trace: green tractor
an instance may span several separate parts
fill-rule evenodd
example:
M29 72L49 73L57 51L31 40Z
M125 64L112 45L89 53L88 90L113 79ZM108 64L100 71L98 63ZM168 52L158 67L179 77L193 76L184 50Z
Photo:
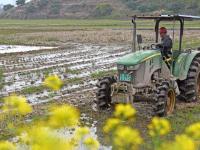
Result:
M184 21L200 20L200 17L195 16L177 15L162 15L158 16L132 16L133 30L133 48L131 53L121 58L117 61L117 65L118 75L110 77L105 77L99 80L97 84L97 97L95 101L99 109L107 109L115 103L130 103L132 104L140 98L137 97L147 97L147 100L152 103L152 106L154 111L154 115L159 116L165 116L173 113L177 97L186 102L193 102L197 101L200 94L200 52L198 48L193 50L190 49L186 50L182 50L182 43L184 27ZM156 46L159 40L159 27L161 21L170 21L174 22L176 21L180 22L179 48L175 50L175 49L172 50L172 54L170 58L166 58L163 54L161 49ZM136 35L136 19L151 19L155 20L155 28L156 40L154 44L152 44L145 48L136 50L136 43L141 44L142 39L141 35Z

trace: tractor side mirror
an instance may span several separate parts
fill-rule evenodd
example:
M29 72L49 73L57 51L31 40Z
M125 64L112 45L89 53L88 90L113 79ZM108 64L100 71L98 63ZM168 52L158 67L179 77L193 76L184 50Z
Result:
M140 35L139 33L137 36L137 43L140 44L143 42L142 37L141 33Z

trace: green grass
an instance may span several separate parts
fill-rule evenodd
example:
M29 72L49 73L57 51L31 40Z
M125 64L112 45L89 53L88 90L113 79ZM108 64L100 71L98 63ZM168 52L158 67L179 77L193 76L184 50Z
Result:
M91 74L91 78L96 79L101 78L107 76L111 76L115 74L116 72L116 70L111 70L107 71L102 71L96 72Z
M7 115L5 116L2 112L1 114L1 118L3 115L5 119L1 120L0 125L1 132L0 136L0 140L7 140L14 137L18 136L21 131L22 130L26 129L26 128L31 126L36 123L42 121L40 120L45 121L48 115L49 105L50 107L51 102L50 102L45 105L38 106L37 105L35 109L33 105L33 110L37 110L35 111L34 111L30 114L23 117L24 116L16 115ZM12 122L14 128L12 128L12 129L8 127ZM31 119L31 121L26 121L27 119ZM41 114L42 112L42 116Z
M79 84L83 82L83 79L81 78L74 78L70 79L67 79L63 81L64 83L64 85L70 84L74 83L72 84Z
M82 72L79 70L66 69L66 71L65 72L69 74L78 74Z
M200 121L200 105L196 105L198 106L192 107L190 109L190 107L182 109L183 110L177 110L175 114L173 114L173 116L168 117L169 121L170 121L172 126L173 134L179 134L183 132L184 132L185 128L189 125Z
M96 28L130 28L132 24L131 23L131 17L130 20L120 20L104 19L84 20L78 19L80 20L69 19L63 20L65 19L53 19L33 20L16 20L2 19L0 20L1 34L12 34L24 32L29 32L52 31L53 28L54 32L56 30L71 29L75 29L79 28L80 29L84 29L89 28L87 29ZM150 28L154 29L154 21L150 20L139 20L137 22L138 24L138 28L145 28L143 27ZM185 25L187 27L199 27L199 21L195 21L191 22L186 22ZM163 25L168 26L173 26L173 22L165 22L167 23L163 23ZM178 27L178 21L175 26Z
M5 83L4 82L4 78L3 71L4 70L0 69L0 89L2 89Z
M47 89L45 86L41 85L40 86L36 86L28 87L24 89L21 91L19 92L24 95L36 93L43 91L43 90Z
M40 86L33 86L25 88L18 93L24 95L29 95L35 93L39 93L45 90L49 90L46 86L42 85L38 85ZM82 78L73 78L71 79L67 79L63 81L64 85L70 84L74 83L72 84L80 84L84 81L83 80Z
M187 38L183 38L182 45L182 49L187 49L192 48L190 49L195 48L196 48L200 47L200 39L199 38L195 38L189 37L191 38L185 37ZM178 50L179 46L179 41L177 40L176 39L173 47L174 50Z

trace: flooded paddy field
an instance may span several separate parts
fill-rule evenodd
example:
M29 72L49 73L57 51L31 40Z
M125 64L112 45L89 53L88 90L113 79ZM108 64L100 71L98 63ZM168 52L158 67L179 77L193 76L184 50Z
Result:
M63 24L62 29L59 25L51 27L43 27L45 30L39 30L32 26L22 30L20 26L17 26L13 33L0 34L0 40L4 44L35 45L45 45L45 47L13 46L8 46L6 45L0 46L0 67L2 68L4 79L3 87L0 91L0 97L4 97L14 93L21 95L25 95L29 102L32 106L33 104L34 112L25 119L30 120L37 118L42 118L46 113L48 106L52 104L63 104L68 103L79 108L81 115L81 120L82 124L90 127L93 137L98 138L102 145L108 145L102 132L102 127L106 119L112 116L113 109L99 112L93 109L93 103L96 97L96 84L98 79L106 75L110 75L115 73L116 67L115 63L117 59L131 52L131 40L132 33L129 24L126 30L109 29L105 26L98 30L96 29L72 29L74 30L68 29ZM175 113L167 118L172 122L173 133L181 133L187 125L200 120L200 110L199 103L188 104L177 102ZM152 108L148 103L142 102L133 104L137 111L137 116L136 120L132 126L133 126L140 130L144 138L147 138L147 125L150 121L152 116ZM45 88L42 84L46 76L57 73L64 82L63 88L59 91L53 92ZM185 31L184 47L195 47L199 46L200 31L194 31ZM144 39L152 40L153 32L151 31L139 31L144 35ZM65 136L69 136L68 131L62 129L61 133ZM8 138L9 140L10 136L3 135L3 139ZM6 23L5 31L10 31ZM102 149L110 148L108 147Z
M54 103L61 104L68 103L78 107L81 113L81 120L83 124L90 127L93 137L98 138L102 145L108 145L102 132L102 127L107 118L112 116L113 109L100 112L93 109L94 104L97 80L107 74L114 74L116 69L115 63L118 58L131 52L131 49L129 45L110 44L110 45L70 43L63 47L56 47L33 50L33 49L24 51L21 48L20 52L11 52L0 55L0 64L3 71L4 81L3 87L0 92L2 98L14 93L25 95L29 102L34 108L33 116L29 116L28 120L45 114L47 105ZM152 109L151 105L145 102L140 102L134 104L138 114L134 125L132 125L140 130L142 135L146 138L147 132L147 125L150 121L152 116ZM45 88L42 84L46 76L51 75L52 74L57 74L64 82L63 88L57 92L52 92ZM196 104L189 104L177 103L177 114L183 121L186 117L181 110L193 108ZM67 130L62 130L61 133L65 135L69 135ZM175 120L174 124L175 128L180 123L178 119L178 123ZM172 116L168 118L174 121L177 117ZM101 149L109 149L109 145L108 147L104 147Z
M91 75L100 72L112 70L116 69L114 62L120 57L130 52L129 46L108 46L73 44L69 44L69 46L62 48L57 48L48 50L23 52L24 53L12 53L1 55L0 62L3 71L4 79L4 86L1 90L1 95L4 96L11 94L11 93L22 92L31 87L35 87L36 88L41 86L44 79L47 75L54 74L58 74L66 83L62 89L58 93L51 93L45 89L37 92L30 92L26 95L30 103L40 103L43 101L47 101L50 96L52 99L52 94L55 96L67 95L73 91L82 90L86 90L95 87L96 79L92 78Z

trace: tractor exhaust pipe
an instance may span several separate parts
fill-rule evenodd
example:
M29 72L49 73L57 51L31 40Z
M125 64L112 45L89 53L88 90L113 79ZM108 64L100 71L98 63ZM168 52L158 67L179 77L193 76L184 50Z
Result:
M137 37L136 33L137 35L136 30L137 25L136 27L135 17L132 18L133 28L133 37L132 48L132 52L136 52L136 35Z

